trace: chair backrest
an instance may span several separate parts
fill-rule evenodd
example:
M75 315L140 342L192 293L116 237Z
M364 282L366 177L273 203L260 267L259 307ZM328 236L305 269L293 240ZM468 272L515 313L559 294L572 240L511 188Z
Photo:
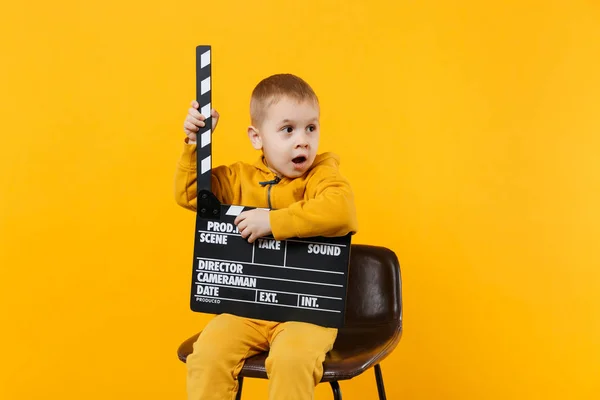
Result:
M400 267L398 259L394 252L384 247L354 244L351 248L346 305L345 328L357 328L361 327L396 323L400 328L402 321L402 297Z

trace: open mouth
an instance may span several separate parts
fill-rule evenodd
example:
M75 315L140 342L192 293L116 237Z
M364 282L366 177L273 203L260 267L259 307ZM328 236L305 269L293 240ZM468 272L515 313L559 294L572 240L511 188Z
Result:
M305 156L299 156L292 159L292 162L297 165L303 164L307 159L307 157Z

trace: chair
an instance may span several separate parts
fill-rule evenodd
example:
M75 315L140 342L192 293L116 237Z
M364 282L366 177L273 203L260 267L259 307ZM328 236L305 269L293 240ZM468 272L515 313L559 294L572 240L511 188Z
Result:
M341 400L341 390L338 381L352 379L373 366L380 400L386 399L380 362L394 350L401 337L402 329L402 307L400 266L395 253L383 247L354 244L351 248L347 292L345 324L339 331L333 349L328 353L324 362L324 372L321 382L330 382L335 400ZM239 387L236 399L240 400L244 377L267 379L265 364L267 353L261 353L246 360L238 378ZM181 344L178 350L178 358L185 363L188 354L192 353L192 346L200 332Z

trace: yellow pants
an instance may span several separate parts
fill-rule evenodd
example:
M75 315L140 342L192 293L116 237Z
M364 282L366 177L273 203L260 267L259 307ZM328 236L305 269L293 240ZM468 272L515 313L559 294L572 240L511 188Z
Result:
M323 372L323 362L326 354L332 347L337 335L337 329L323 327L307 323L297 322L287 322L283 323L249 319L226 314L221 314L212 319L194 344L192 353L187 358L187 382L188 400L234 400L238 389L237 377L246 358L264 351L269 351L266 366L269 382L269 400L308 400L314 398L314 388L320 382Z

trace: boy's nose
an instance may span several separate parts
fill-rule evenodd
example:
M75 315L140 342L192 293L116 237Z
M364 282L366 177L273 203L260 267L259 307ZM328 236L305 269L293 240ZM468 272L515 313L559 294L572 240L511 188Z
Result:
M307 135L300 135L300 136L297 140L295 148L308 148L309 144L309 142L306 136Z

